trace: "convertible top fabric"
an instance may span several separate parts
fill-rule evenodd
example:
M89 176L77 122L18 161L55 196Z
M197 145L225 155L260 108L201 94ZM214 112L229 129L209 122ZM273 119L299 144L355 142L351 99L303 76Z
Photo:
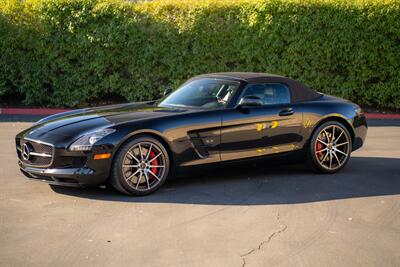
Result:
M288 85L291 90L292 102L300 102L314 99L319 98L321 94L311 89L299 82L295 80L285 77L277 75L265 73L238 72L226 72L224 73L213 73L201 75L192 78L191 80L202 78L219 78L235 80L242 81L246 82L250 84L263 83L280 83Z

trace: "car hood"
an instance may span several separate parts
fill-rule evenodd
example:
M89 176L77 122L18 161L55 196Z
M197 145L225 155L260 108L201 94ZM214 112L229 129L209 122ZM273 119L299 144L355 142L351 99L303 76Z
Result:
M68 136L78 136L86 132L96 129L120 124L128 122L160 117L169 116L179 113L188 112L184 109L180 109L154 106L154 102L143 102L139 103L132 103L106 106L68 111L47 117L37 122L30 128L19 134L21 138L28 138L42 140L49 135Z

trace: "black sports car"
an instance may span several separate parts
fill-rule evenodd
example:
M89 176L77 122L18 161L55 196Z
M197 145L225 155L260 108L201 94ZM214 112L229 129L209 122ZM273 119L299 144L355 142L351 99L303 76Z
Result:
M27 177L57 185L76 186L104 184L107 180L122 193L136 195L148 194L158 189L173 172L177 168L196 165L289 154L298 152L312 168L323 173L334 173L344 167L349 160L351 152L363 146L367 131L366 119L360 107L348 101L319 93L294 80L281 76L259 73L216 73L197 76L189 80L178 89L161 100L137 103L132 103L69 111L44 118L15 137L20 169Z

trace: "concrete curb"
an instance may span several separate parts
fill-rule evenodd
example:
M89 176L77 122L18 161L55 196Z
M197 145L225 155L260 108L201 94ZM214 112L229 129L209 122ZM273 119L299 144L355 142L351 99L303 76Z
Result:
M71 110L72 109L52 108L0 108L0 114L17 115L51 115ZM400 114L392 114L372 113L365 113L366 117L369 119L400 119Z
M400 114L390 114L374 113L365 113L366 117L369 119L400 119Z

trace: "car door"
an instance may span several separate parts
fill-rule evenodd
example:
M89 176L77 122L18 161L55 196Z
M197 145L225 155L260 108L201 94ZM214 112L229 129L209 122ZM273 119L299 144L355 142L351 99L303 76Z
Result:
M223 110L222 116L221 139L220 152L222 161L246 158L267 155L296 150L301 139L302 113L298 111L295 104L291 103L291 95L289 86L285 84L275 83L265 83L261 84L252 84L248 85L244 88L238 101L245 96L256 96L262 99L263 105L254 107L236 107Z
M187 92L181 92L176 99L171 100L185 105L181 108L185 111L168 119L163 118L157 125L160 129L156 130L162 132L168 139L174 152L174 163L178 166L189 166L202 164L220 162L220 144L222 117L222 112L225 107L225 103L229 102L230 98L235 95L241 84L237 81L215 78L209 78L196 80L186 85L187 87L180 90L187 90ZM193 108L185 109L186 105ZM184 96L182 100L177 98Z

